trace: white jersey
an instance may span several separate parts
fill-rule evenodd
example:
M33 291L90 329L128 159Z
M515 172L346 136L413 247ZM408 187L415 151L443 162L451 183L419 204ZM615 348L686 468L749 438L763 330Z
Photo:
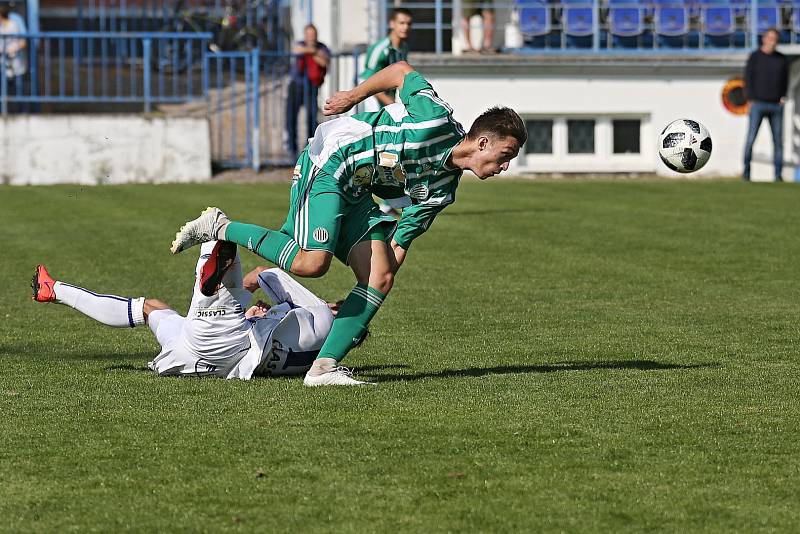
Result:
M326 303L278 268L261 272L257 281L274 305L263 318L246 319L243 310L249 303L252 294L242 288L241 266L237 255L236 261L223 278L220 290L212 297L203 296L196 281L191 307L186 318L169 309L151 312L148 323L162 346L161 352L148 366L161 375L219 376L223 378L248 380L254 376L302 374L310 367L329 332L334 317ZM213 246L213 242L203 245L197 269L198 275Z

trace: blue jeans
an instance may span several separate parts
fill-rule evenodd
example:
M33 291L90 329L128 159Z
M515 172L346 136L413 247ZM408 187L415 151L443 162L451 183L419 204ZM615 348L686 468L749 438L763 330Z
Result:
M750 101L749 123L744 156L744 178L749 181L752 153L752 147L763 119L767 117L772 132L775 175L776 182L781 180L783 161L783 104L759 101Z
M286 110L286 129L288 136L288 149L294 159L298 153L298 143L297 118L301 107L305 107L307 120L306 122L307 130L307 137L312 137L317 125L318 103L318 87L316 87L306 78L301 78L293 77L288 88L288 92Z

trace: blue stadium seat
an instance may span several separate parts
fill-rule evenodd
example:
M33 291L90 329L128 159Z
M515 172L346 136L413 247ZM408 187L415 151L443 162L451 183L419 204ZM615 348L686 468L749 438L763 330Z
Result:
M770 6L759 6L757 9L757 32L760 34L770 28L776 28L780 31L781 24L780 11L778 5L772 5Z
M540 48L551 46L558 46L557 39L553 41L552 25L551 18L551 7L544 3L535 1L518 0L517 4L521 6L518 9L520 29L526 44L529 46Z
M709 46L728 47L732 46L732 39L735 29L735 21L733 9L730 5L724 6L721 5L713 6L708 5L703 7L701 14L701 25L705 40L704 45Z
M687 46L687 38L689 31L689 16L687 7L678 7L673 1L671 5L656 6L654 16L654 26L655 32L658 37L658 46L672 48L678 47L682 48Z
M639 38L644 33L644 14L641 7L628 5L624 7L617 5L610 5L608 13L607 21L609 32L612 37L612 42L614 47L636 48L640 45Z
M582 2L573 4L569 3L563 7L562 21L563 31L567 38L567 47L586 48L591 47L592 43L594 16L592 7L583 0Z

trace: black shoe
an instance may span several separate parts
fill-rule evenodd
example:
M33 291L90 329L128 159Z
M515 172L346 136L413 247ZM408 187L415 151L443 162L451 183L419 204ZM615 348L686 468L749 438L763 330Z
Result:
M216 293L223 277L225 273L233 264L236 257L237 247L236 243L225 241L217 241L212 251L210 256L205 263L201 271L200 284L201 293L206 296L211 296Z

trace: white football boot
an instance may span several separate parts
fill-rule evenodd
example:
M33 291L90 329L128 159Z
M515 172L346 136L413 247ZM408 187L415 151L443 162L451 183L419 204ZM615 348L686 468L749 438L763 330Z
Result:
M356 380L352 377L353 371L345 367L335 367L331 370L320 375L312 376L308 373L306 374L303 382L305 386L311 387L324 386L349 386L372 385L376 383Z
M229 222L228 218L219 208L213 207L208 207L199 217L183 225L177 233L171 247L171 253L176 254L186 249L199 244L210 241L217 240L217 232L221 225Z

